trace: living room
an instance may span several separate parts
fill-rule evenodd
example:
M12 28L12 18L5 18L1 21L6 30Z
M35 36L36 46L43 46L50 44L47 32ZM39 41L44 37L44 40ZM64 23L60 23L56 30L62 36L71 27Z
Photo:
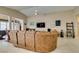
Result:
M11 40L11 41L9 41L7 44L9 44L9 42L10 42L10 44L13 44L11 46L14 46L14 50L10 48L12 48L7 45L7 46L5 44L0 44L7 47L6 51L5 49L1 50L1 52L34 52L35 53L35 52L49 52L48 49L50 50L50 49L52 49L51 52L56 52L57 53L57 52L62 52L63 53L63 52L79 52L78 43L79 43L78 36L79 35L79 32L78 32L78 22L79 20L78 19L79 19L79 11L78 10L79 10L79 7L76 6L7 6L5 7L5 6L4 7L0 7L0 14L1 14L1 17L0 18L3 19L3 20L6 19L9 22L8 28L6 27L6 25L5 25L5 30L7 31L8 29L9 31L14 31L14 30L17 31L17 33L19 33L19 34L16 35L19 35L18 37L19 39L27 38L26 40L29 39L27 38L28 37L27 33L26 36L20 36L21 35L21 33L19 33L20 31L26 31L26 30L29 31L29 34L31 31L35 31L32 34L29 35L29 37L31 37L31 39L33 39L34 41L32 41L32 44L30 40L25 42L28 43L26 46L28 45L28 47L25 48L25 47L23 47L23 46L25 43L24 43L25 41L21 40L20 41L18 40L18 43L17 43L17 41L16 41L17 39L16 40ZM51 40L55 40L54 38L48 41L49 37L52 38L53 36L56 36L55 38L56 38L57 41L56 41L56 43L54 43L54 44L56 44L56 45L54 45L55 46L53 51L53 47L52 48L51 47L47 48L50 44L49 41L51 42L51 46L53 46L53 43L51 42ZM70 23L71 24L73 23L73 26L72 26L73 29L70 29L71 30L71 33L69 32L67 33L67 23ZM38 40L41 40L42 39L43 41L40 41L40 42L43 42L41 44L44 44L44 45L40 45L40 43L37 41L38 43L37 44L39 43L38 47L36 46L36 43L33 42L37 42L35 40L39 39ZM16 49L16 46L15 46L16 44L15 43L17 43L18 44L20 42L20 43L23 43L23 45L22 46L19 46L20 48L18 48ZM40 36L40 35L44 35L44 33L43 32L45 32L46 35L45 35L45 37ZM48 45L47 46L45 46L46 44L45 43L47 43L47 41L48 41ZM41 46L44 47L44 49L40 48L39 47L41 47ZM1 40L1 42L5 42L4 40ZM57 32L57 37L56 34L54 32ZM51 32L55 34L50 34ZM39 34L39 36L35 34ZM44 42L45 40L47 40L46 42ZM32 34L35 33L33 36ZM69 36L68 33L71 35ZM22 32L22 33L25 33L25 32ZM54 35L51 37L51 35ZM9 47L10 49L8 50ZM41 34L41 32L43 33ZM74 46L72 47L72 45ZM31 35L32 35L32 38ZM43 39L46 38L46 39ZM34 48L35 48L35 51ZM47 49L47 50L44 50ZM12 32L11 33L12 34ZM37 32L39 32L37 33ZM35 39L35 38L37 38ZM70 43L70 42L72 42ZM4 48L6 48L4 47ZM38 49L36 50L36 49ZM3 26L2 26L3 27ZM27 32L28 33L28 32ZM20 35L19 34L20 34ZM24 35L24 34L23 34ZM14 38L14 37L13 37ZM38 38L39 37L39 38ZM11 38L10 38L11 39ZM34 38L34 39L33 39ZM23 42L22 42L23 41ZM29 43L30 43L30 44ZM32 45L33 45L33 46ZM7 46L8 46L8 47ZM45 46L45 47L44 47ZM32 47L32 48L31 48ZM36 47L37 47L37 48ZM39 48L39 49L38 48ZM73 48L73 49L72 48ZM33 50L32 49L33 49ZM72 49L72 50L71 50Z

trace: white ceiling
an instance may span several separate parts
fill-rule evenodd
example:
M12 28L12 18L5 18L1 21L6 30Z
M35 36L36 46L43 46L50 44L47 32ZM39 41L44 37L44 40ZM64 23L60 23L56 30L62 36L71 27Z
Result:
M35 10L38 10L39 15L40 14L44 14L57 12L63 11L67 11L71 10L75 8L74 6L6 6L9 8L17 10L21 12L27 16L32 16L34 14Z

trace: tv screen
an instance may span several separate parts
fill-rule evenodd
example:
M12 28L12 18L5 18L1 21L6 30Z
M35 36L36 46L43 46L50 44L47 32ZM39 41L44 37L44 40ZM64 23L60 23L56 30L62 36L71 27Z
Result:
M37 23L37 28L45 28L45 23Z

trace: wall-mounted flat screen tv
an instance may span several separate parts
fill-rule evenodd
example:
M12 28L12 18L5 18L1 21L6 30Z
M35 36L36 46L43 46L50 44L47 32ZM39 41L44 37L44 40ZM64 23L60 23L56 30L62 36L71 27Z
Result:
M45 23L43 22L39 22L41 23L37 23L37 28L45 28Z

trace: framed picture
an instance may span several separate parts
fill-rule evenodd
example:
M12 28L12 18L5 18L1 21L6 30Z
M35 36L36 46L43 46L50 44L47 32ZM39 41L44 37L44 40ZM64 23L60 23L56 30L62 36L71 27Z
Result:
M55 25L57 26L61 26L61 21L60 20L56 20Z
M33 26L34 26L34 22L30 22L30 25Z

